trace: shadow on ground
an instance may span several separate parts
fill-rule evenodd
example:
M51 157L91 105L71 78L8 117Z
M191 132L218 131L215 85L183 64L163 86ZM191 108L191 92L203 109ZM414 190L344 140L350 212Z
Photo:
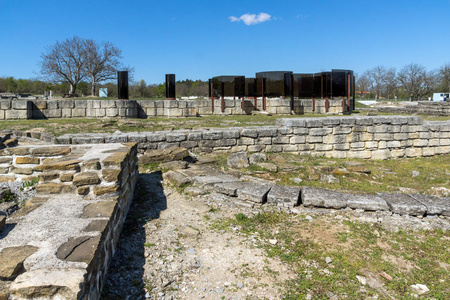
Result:
M124 299L145 299L145 281L143 283L145 258L145 242L146 238L145 227L146 223L150 220L159 218L161 211L167 209L167 200L163 191L161 171L145 174L140 174L138 180L135 191L134 199L124 225L114 257L109 270L105 284L103 288L101 299L105 300Z

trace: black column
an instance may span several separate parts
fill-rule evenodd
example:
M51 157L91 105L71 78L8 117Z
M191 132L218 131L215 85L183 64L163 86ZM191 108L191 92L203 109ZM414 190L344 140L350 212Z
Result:
M175 74L166 74L165 77L165 90L166 100L174 100L176 99L175 90Z
M128 82L128 71L118 71L118 99L121 100L127 100L129 99Z

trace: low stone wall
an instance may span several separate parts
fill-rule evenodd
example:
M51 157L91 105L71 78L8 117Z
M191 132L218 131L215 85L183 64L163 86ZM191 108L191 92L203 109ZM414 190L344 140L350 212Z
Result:
M123 224L132 200L138 173L137 166L137 144L109 144L107 145L59 146L20 146L3 149L1 157L3 178L22 180L37 177L41 180L36 188L37 196L27 201L26 205L7 217L5 226L0 232L0 299L98 299L107 271L115 250Z
M222 99L213 100L142 100L138 101L132 100L51 100L0 100L0 120L27 119L70 118L140 118L163 117L192 117L208 115L244 115L256 110L263 110L262 98L255 100L245 99L243 105L240 99L235 100L227 98L224 102L222 112ZM294 100L294 111L298 114L310 113L331 114L342 114L342 100L329 100L328 112L325 108L325 100L316 100L313 108L313 100ZM266 100L266 111L271 114L291 114L290 99L270 98Z
M276 120L276 126L247 127L241 127L221 129L185 130L150 132L106 134L68 134L55 138L56 143L65 144L137 142L139 152L143 153L148 150L172 147L183 147L198 153L209 153L214 151L231 152L247 151L252 152L289 152L339 158L352 158L381 159L429 156L450 153L450 121L442 122L425 122L419 117L392 116L358 117L295 118L281 118Z
M0 120L7 120L28 119L32 119L32 105L31 101L21 100L0 100Z
M450 102L418 102L417 105L410 105L399 107L392 106L378 107L377 111L385 113L392 113L413 114L417 114L437 116L450 116Z

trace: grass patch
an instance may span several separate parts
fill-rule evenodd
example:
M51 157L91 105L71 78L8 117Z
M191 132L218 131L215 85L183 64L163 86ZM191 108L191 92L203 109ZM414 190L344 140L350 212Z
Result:
M295 278L284 283L283 289L284 299L304 299L309 294L314 299L328 299L332 294L350 299L365 299L376 295L382 299L412 299L410 285L418 283L425 284L430 290L426 298L445 299L450 292L450 285L448 279L450 275L450 267L449 234L441 230L421 231L416 232L402 231L396 233L385 230L376 224L369 224L346 220L338 222L325 216L315 218L314 223L307 222L302 217L279 212L262 212L251 217L241 213L232 218L224 218L213 223L215 228L232 231L235 226L241 226L241 232L260 237L258 247L263 248L269 257L277 258L284 262L295 274ZM370 284L362 286L356 277L357 275L365 277ZM393 278L392 282L379 275L384 272ZM269 239L277 239L276 245L266 242ZM270 274L276 276L268 266L266 271ZM326 262L325 257L331 257L331 263Z

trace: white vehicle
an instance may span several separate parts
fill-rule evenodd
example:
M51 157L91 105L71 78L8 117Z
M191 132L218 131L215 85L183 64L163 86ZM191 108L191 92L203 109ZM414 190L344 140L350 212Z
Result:
M446 97L446 101L450 101L450 93L433 93L433 101L444 101L445 95Z

